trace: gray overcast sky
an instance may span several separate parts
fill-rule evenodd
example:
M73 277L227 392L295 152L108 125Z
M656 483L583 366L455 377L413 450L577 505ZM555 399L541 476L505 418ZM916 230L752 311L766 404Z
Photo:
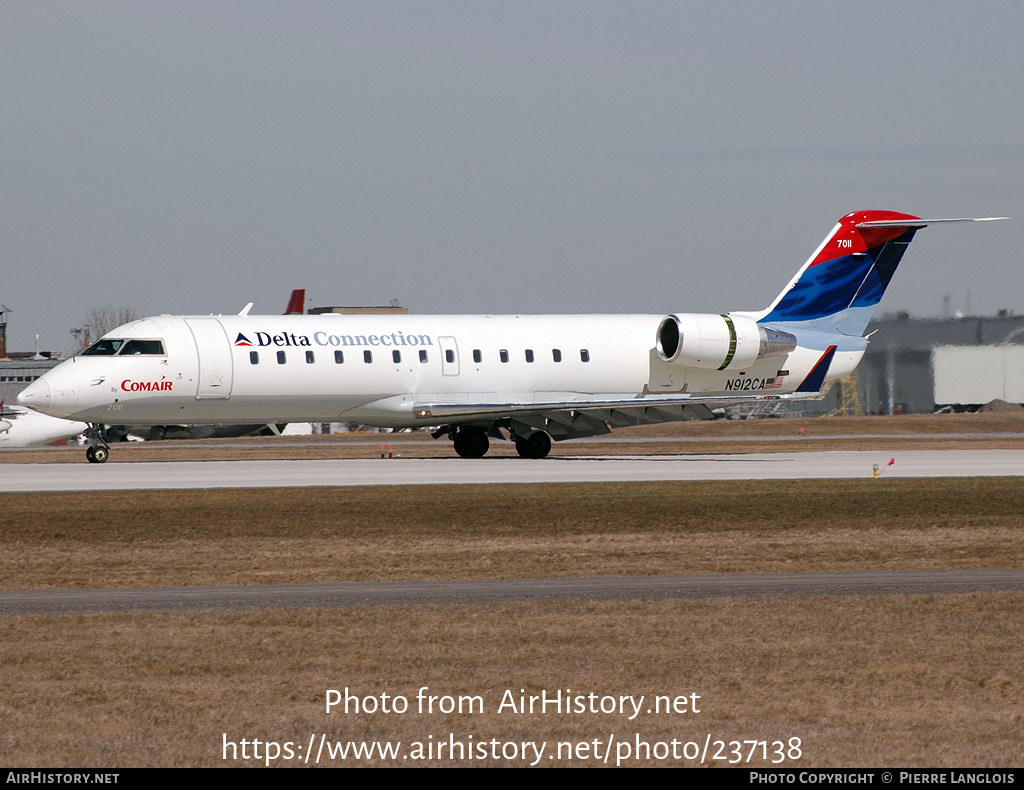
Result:
M1014 215L1013 222L922 230L881 306L939 315L947 291L955 309L987 314L1005 306L1024 313L1024 286L1018 253L1024 233L1024 2L1002 2L600 2L523 1L409 2L45 2L0 0L0 302L9 307L9 347L27 351L39 332L44 348L64 349L90 309L113 303L152 313L234 313L253 300L256 313L281 313L291 288L306 287L314 304L380 304L396 297L414 312L651 312L756 309L768 304L842 214L875 207L928 216Z

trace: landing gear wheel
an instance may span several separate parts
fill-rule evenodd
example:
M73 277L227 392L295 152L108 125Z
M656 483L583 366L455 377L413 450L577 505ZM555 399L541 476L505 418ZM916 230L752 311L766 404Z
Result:
M86 457L89 463L104 463L109 456L109 450L104 433L103 426L98 424L90 424L89 429L85 433L86 437L93 442L86 450Z
M90 446L86 451L87 460L91 463L104 463L110 455L108 449L102 446Z
M489 449L489 440L486 434L482 429L474 428L460 428L454 438L454 449L461 458L482 458Z
M550 438L546 433L539 431L535 431L527 439L516 439L515 444L517 453L523 458L536 459L543 459L549 454L551 447L551 442Z

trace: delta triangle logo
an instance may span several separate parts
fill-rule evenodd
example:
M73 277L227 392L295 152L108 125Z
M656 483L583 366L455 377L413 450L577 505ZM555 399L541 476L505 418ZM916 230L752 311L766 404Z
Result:
M253 345L249 339L243 334L239 333L233 346L237 346L250 347Z

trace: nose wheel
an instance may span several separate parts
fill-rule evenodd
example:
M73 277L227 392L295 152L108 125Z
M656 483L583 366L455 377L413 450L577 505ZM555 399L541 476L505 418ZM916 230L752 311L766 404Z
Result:
M106 447L100 446L91 447L86 450L86 458L91 463L104 463L109 456L109 451Z
M103 464L108 459L110 450L105 438L102 424L90 424L89 428L86 432L86 437L91 441L91 445L86 449L86 458L89 463Z

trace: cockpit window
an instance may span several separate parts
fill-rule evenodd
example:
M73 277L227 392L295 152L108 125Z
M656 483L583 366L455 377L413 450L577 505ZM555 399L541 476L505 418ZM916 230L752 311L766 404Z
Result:
M105 338L98 341L82 352L81 356L110 356L115 355L124 343L124 339L113 339Z
M137 355L165 355L164 345L162 340L146 339L134 339L128 340L120 352L120 356Z
M105 338L98 341L81 353L82 356L111 356L115 355L128 356L144 355L155 356L162 356L166 355L163 341L158 339L115 339Z

